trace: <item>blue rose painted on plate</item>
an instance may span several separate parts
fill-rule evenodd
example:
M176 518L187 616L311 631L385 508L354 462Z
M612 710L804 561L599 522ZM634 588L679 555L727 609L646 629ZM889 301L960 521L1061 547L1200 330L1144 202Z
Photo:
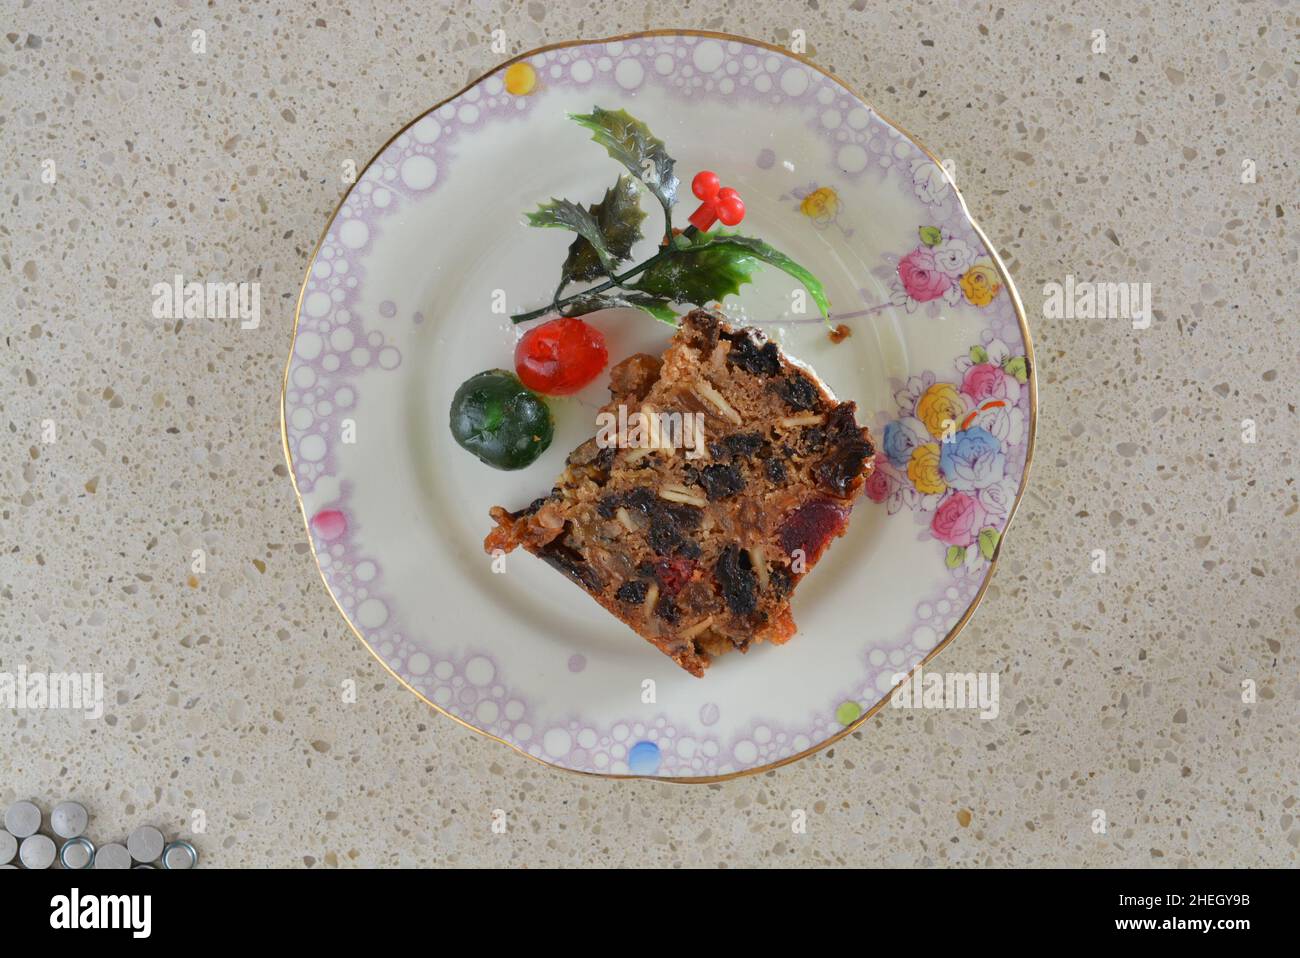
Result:
M913 417L906 417L889 422L885 427L882 442L882 448L892 464L899 468L906 468L915 448L930 442L931 438L925 426L920 420Z
M941 444L940 457L940 469L949 487L961 491L974 491L991 485L1001 480L1005 475L1006 458L1000 441L985 429L976 426L957 433L951 440Z

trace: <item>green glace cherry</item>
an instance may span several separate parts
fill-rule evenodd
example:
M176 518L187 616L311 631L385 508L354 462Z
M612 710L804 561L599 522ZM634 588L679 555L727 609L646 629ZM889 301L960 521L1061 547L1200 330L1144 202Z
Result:
M520 469L534 462L549 446L553 437L553 421L549 408L541 398L523 386L516 374L500 369L483 371L467 380L455 392L450 409L450 429L457 443L486 464L502 470Z

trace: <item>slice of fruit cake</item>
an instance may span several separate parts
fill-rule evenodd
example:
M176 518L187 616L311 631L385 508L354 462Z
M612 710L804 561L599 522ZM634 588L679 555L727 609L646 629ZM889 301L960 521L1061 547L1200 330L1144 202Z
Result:
M515 513L497 505L490 512L498 526L485 539L485 551L511 550L520 545L564 573L613 614L692 674L701 677L715 655L761 642L784 643L797 631L789 606L795 587L820 559L832 539L842 535L873 464L874 448L869 432L855 421L855 403L838 401L810 370L788 358L756 329L732 327L715 311L698 309L685 316L661 359L638 353L611 369L611 401L604 412L640 422L687 423L682 429L660 429L686 446L646 441L649 430L626 429L615 442L607 431L575 448L551 493Z

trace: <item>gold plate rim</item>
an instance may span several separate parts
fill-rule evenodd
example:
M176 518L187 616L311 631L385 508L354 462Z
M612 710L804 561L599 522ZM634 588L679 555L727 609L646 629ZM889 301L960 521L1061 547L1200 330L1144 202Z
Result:
M841 741L878 713L893 695L893 689L842 730L803 751L768 764L721 775L677 777L604 773L570 768L549 762L448 712L419 692L388 665L364 638L340 604L321 569L310 527L310 520L299 489L288 443L285 403L301 311L311 270L326 236L342 206L367 171L397 138L421 119L508 66L544 52L573 47L666 36L693 36L744 44L784 55L833 81L888 124L905 136L940 168L961 205L962 212L988 252L1009 295L1026 348L1030 410L1026 458L1021 479L1005 525L981 585L963 615L942 640L908 672L907 682L913 673L929 664L957 637L982 602L996 570L1006 538L1027 487L1036 439L1038 397L1037 372L1032 340L1020 295L998 251L970 212L963 194L940 160L907 129L881 113L848 83L804 56L767 41L717 31L669 28L634 32L602 38L569 40L540 46L517 55L497 65L404 124L367 161L332 210L310 256L295 308L292 332L281 385L280 416L282 449L312 557L327 594L357 640L392 677L427 706L471 731L499 743L526 758L548 768L595 779L634 780L683 784L713 784L764 773L800 761Z

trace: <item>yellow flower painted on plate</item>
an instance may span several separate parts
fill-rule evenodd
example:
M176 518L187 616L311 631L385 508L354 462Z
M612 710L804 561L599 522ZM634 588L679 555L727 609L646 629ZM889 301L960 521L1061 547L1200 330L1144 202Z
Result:
M919 492L923 494L940 494L946 491L947 486L940 469L940 447L936 442L915 447L907 466L908 477Z
M507 92L513 95L520 96L527 95L533 91L536 85L537 77L535 69L527 62L518 62L511 65L506 69L504 77L504 85Z
M982 307L988 305L1001 289L1001 283L994 265L988 261L980 261L971 266L960 280L960 285L966 299L975 306Z
M829 187L822 187L805 196L800 205L800 210L803 215L815 220L825 221L833 219L838 212L839 198L835 190Z
M946 429L951 434L958 428L966 410L966 405L956 385L946 383L937 383L928 388L917 403L916 415L935 438L943 438Z

